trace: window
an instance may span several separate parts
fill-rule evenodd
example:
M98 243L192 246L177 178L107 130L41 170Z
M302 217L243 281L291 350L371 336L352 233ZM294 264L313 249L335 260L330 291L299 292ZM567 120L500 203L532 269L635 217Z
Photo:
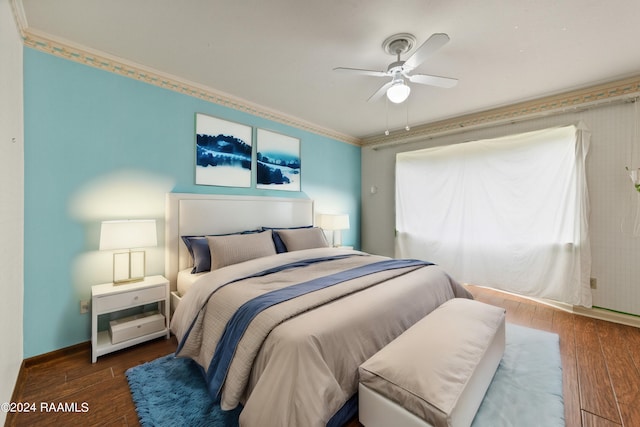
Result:
M589 132L580 126L566 126L487 140L477 141L398 154L396 158L396 256L425 259L440 265L459 281L492 287L531 296L551 299L575 305L591 306L590 276L590 254L588 230L588 197L585 173L585 162L589 141Z

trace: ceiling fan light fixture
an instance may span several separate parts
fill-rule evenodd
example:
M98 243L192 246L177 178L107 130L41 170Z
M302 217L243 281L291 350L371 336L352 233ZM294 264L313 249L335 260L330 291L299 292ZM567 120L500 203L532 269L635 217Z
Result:
M382 46L385 52L396 57L395 61L388 65L386 71L353 68L337 67L334 71L377 77L390 78L368 98L366 102L374 102L379 100L386 94L389 101L399 104L407 100L411 90L406 81L416 84L427 85L446 88L450 88L456 85L458 80L454 78L421 74L411 74L414 70L450 40L448 35L443 33L434 33L404 61L400 56L409 52L417 41L413 35L406 33L393 35L385 40Z
M410 88L402 79L398 79L393 85L387 89L386 95L391 102L399 104L405 101L408 97L410 93Z

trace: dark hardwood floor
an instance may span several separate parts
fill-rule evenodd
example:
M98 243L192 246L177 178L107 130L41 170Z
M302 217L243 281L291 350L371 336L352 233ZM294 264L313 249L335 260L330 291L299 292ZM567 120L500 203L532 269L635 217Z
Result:
M22 379L16 387L14 402L35 403L37 411L26 413L9 413L4 426L140 426L124 372L129 368L174 352L178 344L173 336L169 340L162 338L98 358L95 364L91 364L90 345L77 346L66 355L50 360L25 366ZM41 402L66 403L78 403L87 402L88 412L40 412Z
M566 425L587 427L640 426L640 329L571 314L522 298L492 290L471 286L467 287L479 301L503 307L507 310L507 321L521 325L559 333L562 358ZM139 426L138 420L124 373L128 368L165 355L175 350L176 342L173 336L170 340L160 339L99 358L97 363L91 365L89 345L77 346L56 358L35 363L26 363L16 388L15 402L36 403L38 411L34 413L9 413L5 426L93 426ZM41 402L64 403L77 403L79 412L83 410L82 401L87 403L89 411L73 413L39 411ZM348 425L356 427L361 425L355 420Z

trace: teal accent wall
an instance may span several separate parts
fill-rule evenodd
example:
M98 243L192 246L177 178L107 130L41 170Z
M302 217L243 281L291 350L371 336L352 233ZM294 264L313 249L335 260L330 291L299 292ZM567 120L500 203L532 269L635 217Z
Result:
M312 198L318 211L350 213L351 229L343 233L343 243L359 247L361 149L355 146L162 88L24 47L25 191L24 288L24 358L30 357L90 340L90 315L79 313L79 300L90 299L90 286L110 280L111 256L98 252L100 220L139 217L155 217L159 222L159 241L163 242L163 225L164 193L169 192L184 192ZM198 112L282 133L301 139L302 192L292 192L194 185L195 116ZM148 252L147 274L162 274L164 260L161 248Z

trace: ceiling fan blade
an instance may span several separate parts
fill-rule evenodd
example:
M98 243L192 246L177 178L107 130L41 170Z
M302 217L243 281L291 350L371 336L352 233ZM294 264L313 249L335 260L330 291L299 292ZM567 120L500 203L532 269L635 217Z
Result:
M417 67L436 51L448 42L450 39L448 35L443 33L435 33L420 46L404 63L404 69L407 71L411 70Z
M391 81L381 86L367 101L368 102L372 102L376 101L386 94L387 89L393 85L393 81Z
M348 73L378 77L387 77L388 73L384 71L380 71L352 68L338 67L333 69L333 71Z
M423 74L416 74L408 76L410 82L434 86L444 88L450 88L456 86L458 82L458 80L454 78L443 77Z

